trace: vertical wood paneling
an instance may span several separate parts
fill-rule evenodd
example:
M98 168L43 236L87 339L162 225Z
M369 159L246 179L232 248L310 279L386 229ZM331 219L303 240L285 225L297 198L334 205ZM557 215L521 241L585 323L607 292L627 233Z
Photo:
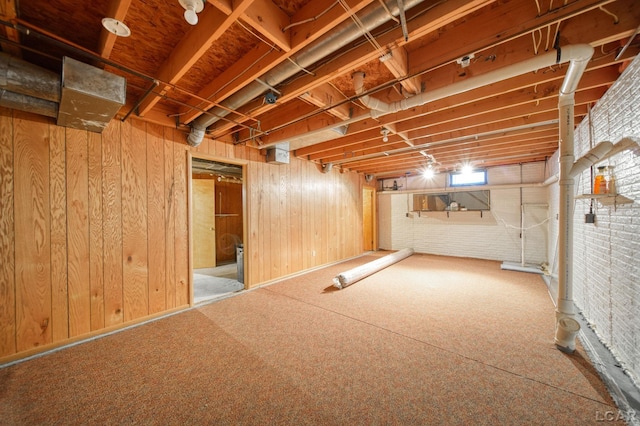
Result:
M186 165L187 157L186 155L187 149L186 145L177 142L174 146L174 159L175 199L175 235L174 248L175 252L176 294L176 306L178 307L190 304L189 283L189 242L188 213L187 206L188 202L187 195L187 170Z
M247 219L249 223L254 224L254 226L248 227L248 235L244 236L246 242L251 240L251 244L245 244L245 256L249 264L253 267L244 271L248 282L259 282L259 278L258 271L261 270L261 258L262 246L260 245L259 232L261 209L261 196L262 192L260 182L261 176L260 172L261 168L257 162L247 169L247 181L245 184L245 190L247 193L247 207L248 215Z
M132 121L130 125L124 125L122 129L122 234L123 259L123 294L124 316L125 321L133 320L147 315L149 303L148 286L147 203L146 158L146 143L145 122Z
M286 233L286 239L283 245L283 249L285 252L284 261L286 274L289 274L294 271L294 268L292 264L292 251L294 248L293 241L294 227L294 223L291 219L291 212L293 203L291 166L281 167L281 190L285 195L282 213L282 216L285 223ZM298 268L297 264L295 268Z
M104 271L104 300L105 326L111 326L124 322L123 304L122 218L121 220L122 208L121 157L121 130L125 125L113 120L102 133L102 158L103 166L102 171L103 177L102 181L103 189L103 239L104 253L103 257Z
M302 206L302 216L303 220L302 225L304 257L303 269L307 269L314 266L314 226L313 207L311 204L314 197L314 184L309 180L309 175L311 168L309 163L304 163L301 176L302 182L302 195L303 199Z
M148 217L149 279L149 313L156 313L166 310L166 262L165 251L166 237L165 214L165 193L163 128L157 125L147 124L148 133L146 146L147 154L147 195Z
M176 277L175 266L176 262L175 253L175 189L174 166L174 158L173 151L174 147L173 136L173 129L164 128L164 141L163 145L164 153L164 169L165 217L165 238L166 236L165 244L166 282L165 284L167 308L171 308L176 307Z
M291 250L290 255L290 263L292 266L292 270L298 269L303 262L302 231L302 213L301 209L302 205L302 192L301 187L302 183L301 174L301 161L296 158L292 158L290 172L290 187L291 199L289 211L289 220L291 225L290 246Z
M91 330L97 330L105 327L104 275L103 260L104 256L103 239L103 230L102 155L102 138L100 134L89 132L88 161L89 233L90 240L89 244L90 272L91 318Z
M279 168L275 165L268 165L268 177L269 187L270 213L271 221L267 226L271 234L269 243L271 247L269 251L271 256L271 262L269 276L277 277L281 275L282 242L281 237L283 232L281 219L282 213L280 204L282 195L280 191L279 180Z
M88 333L91 329L89 251L88 165L88 136L86 131L71 129L66 129L66 156L67 174L66 178L67 204L68 282L69 314L69 333L71 337Z
M16 323L14 257L14 189L13 128L12 111L0 107L0 159L0 279L0 357L16 353Z
M66 135L65 128L51 125L49 129L50 133L50 199L51 229L50 233L51 243L51 275L52 297L52 338L54 342L63 341L69 337L68 278L67 233L66 164Z
M101 135L63 128L35 115L0 109L0 193L2 197L0 224L0 357L144 317L150 314L188 305L190 298L187 152L192 149L186 145L184 132L143 123L134 119L126 124L114 119ZM266 164L259 150L217 141L207 141L202 152L220 157L249 159L245 186L248 216L236 221L245 220L248 235L244 235L246 264L245 281L252 286L286 275L359 254L362 250L361 179L357 174L335 170L328 174L321 173L318 165L295 158L287 165Z
M52 342L51 326L50 224L49 207L49 139L48 124L44 119L31 114L14 111L14 196L15 238L18 243L15 246L16 330L17 351L23 351Z

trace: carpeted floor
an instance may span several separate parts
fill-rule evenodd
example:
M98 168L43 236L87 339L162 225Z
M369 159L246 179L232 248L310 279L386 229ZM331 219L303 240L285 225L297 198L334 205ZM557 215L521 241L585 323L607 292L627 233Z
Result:
M540 275L501 270L498 262L422 255L414 255L340 291L330 285L336 274L373 259L383 253L352 260L231 297L109 336L0 369L0 424L201 424L232 425L243 424L324 425L527 424L572 425L625 423L616 420L617 409L581 347L571 356L558 351L553 344L555 310Z

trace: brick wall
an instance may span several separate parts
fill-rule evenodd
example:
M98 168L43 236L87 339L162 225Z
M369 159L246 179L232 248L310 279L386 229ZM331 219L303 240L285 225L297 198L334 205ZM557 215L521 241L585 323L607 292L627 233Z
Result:
M604 206L597 202L592 203L596 219L595 224L586 224L584 218L590 207L591 200L576 200L574 215L574 297L576 306L590 323L601 339L637 383L640 375L640 151L625 151L597 165L614 165L618 193L632 199L634 203L611 206ZM640 61L638 57L591 111L590 116L581 122L575 133L575 155L578 159L596 143L607 140L616 143L624 137L634 137L640 140ZM557 273L557 220L549 223L549 241L548 250L553 273ZM586 170L576 180L575 194L591 193L591 170ZM550 212L554 217L558 210L558 184L549 187ZM552 293L557 292L557 280L554 276L549 283ZM556 165L556 157L549 164Z
M397 180L401 191L386 191L379 193L379 245L381 249L395 250L409 247L420 253L425 253L516 262L521 262L522 242L520 229L521 223L521 204L524 204L525 232L525 263L538 264L547 261L547 188L537 185L544 181L545 163L527 164L492 168L488 170L488 184L491 189L490 194L491 210L481 214L477 211L412 213L407 215L412 209L413 193L444 187L445 174L437 176L434 181L426 181L420 177ZM393 181L385 181L382 187L390 187ZM521 188L517 185L526 184Z

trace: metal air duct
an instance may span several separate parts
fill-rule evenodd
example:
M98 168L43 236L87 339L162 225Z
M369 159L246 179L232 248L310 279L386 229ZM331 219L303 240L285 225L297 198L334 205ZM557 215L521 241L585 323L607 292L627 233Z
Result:
M261 82L255 81L222 102L223 106L232 110L237 109L248 102L264 93L268 87L274 87L299 72L302 68L306 68L351 43L362 36L362 29L350 19L345 21L323 37L310 44L305 50L292 57L290 61L283 62L259 78ZM210 114L202 115L192 123L192 129L187 140L190 146L198 146L201 142L207 128L229 114L228 110L216 107L209 110ZM380 5L375 3L366 7L357 15L365 30L370 31L391 19L387 10ZM388 10L395 16L400 12L396 0L388 0L386 5ZM406 11L424 0L408 0L403 3Z

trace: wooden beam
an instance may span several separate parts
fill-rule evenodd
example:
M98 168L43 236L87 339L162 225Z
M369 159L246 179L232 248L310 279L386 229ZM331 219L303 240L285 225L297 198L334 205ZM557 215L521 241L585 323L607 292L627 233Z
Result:
M131 4L131 0L111 0L107 17L115 19L123 23ZM116 40L118 36L108 31L102 27L98 49L98 54L104 58L109 58Z
M192 28L173 50L166 61L161 65L157 74L157 79L163 83L176 84L186 73L206 52L214 41L218 39L238 18L252 4L253 0L244 0L237 3L231 14L227 16L216 8L210 7L204 9L200 16L198 25ZM154 95L146 98L138 109L138 115L143 116L153 108L161 98ZM171 87L167 85L161 85L157 91L164 95Z
M284 30L289 23L289 17L270 0L254 0L250 8L242 15L242 19L248 23L276 46L285 52L291 51L290 30Z
M409 57L405 47L400 47L390 50L392 51L381 59L382 62L400 82L400 83L407 94L414 95L421 92L421 80L417 77L413 77L407 78L409 69L408 62Z
M326 108L340 103L340 105L329 109L327 112L343 120L350 119L351 113L348 103L343 103L347 98L333 86L329 84L324 84L314 88L302 95L301 98L320 108Z
M0 3L0 15L3 21L12 21L17 18L16 0L2 0ZM9 40L19 44L20 38L18 31L13 28L9 27L3 25L0 34ZM21 58L21 49L17 46L13 44L4 42L0 44L3 51L15 57Z
M233 66L233 72L228 70L198 92L200 98L211 99L218 103L237 92L247 84L264 74L303 49L320 37L334 29L337 22L347 19L350 13L340 8L333 8L330 12L318 19L301 25L292 27L292 38L296 39L291 44L289 49L283 52L262 44L252 51ZM300 22L314 16L317 7L327 8L320 2L311 2L291 19L291 23ZM200 111L182 107L179 112L183 123L187 124L202 114ZM374 0L347 0L351 11L360 10ZM226 3L216 0L209 1L225 13L230 13L230 9L224 8ZM209 104L201 104L198 108L206 110L212 107L214 103ZM220 124L228 130L235 125L232 124ZM295 38L296 34L303 34L305 36ZM244 123L246 119L238 119Z
M327 74L323 71L312 76L303 77L285 88L279 99L283 102L299 96L317 85L328 82L334 77L350 71L359 64L363 64L379 56L379 51L373 48L371 44L367 43L353 50L345 61L345 57L339 57L327 66L333 70L337 65L338 70ZM410 27L410 40L421 36L451 22L472 11L491 3L496 0L475 0L471 1L457 0L451 0L437 5L424 13L420 18L426 22L421 22L421 26L415 25ZM384 46L398 46L404 44L404 37L400 29L396 29L382 36L378 41ZM218 123L213 130L213 136L225 134L234 125L226 123ZM252 113L257 114L265 112L273 106L261 105ZM300 47L294 44L292 51ZM252 104L248 109L254 108Z

